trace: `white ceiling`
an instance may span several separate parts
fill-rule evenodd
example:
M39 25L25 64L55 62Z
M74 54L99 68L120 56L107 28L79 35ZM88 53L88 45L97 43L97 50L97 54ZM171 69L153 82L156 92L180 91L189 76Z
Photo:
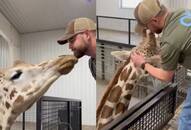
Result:
M71 19L79 17L87 17L93 19L95 22L96 12L96 0L0 0L0 11L10 22L17 30L21 34L25 33L50 30L56 29L60 29L64 28Z

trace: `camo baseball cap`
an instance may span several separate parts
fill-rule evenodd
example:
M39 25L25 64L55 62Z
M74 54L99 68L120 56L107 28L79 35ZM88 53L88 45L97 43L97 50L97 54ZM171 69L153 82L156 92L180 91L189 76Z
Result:
M70 22L69 23L67 26L66 30L64 34L64 36L63 36L57 41L59 44L63 44L67 43L67 40L78 34L87 30L96 30L96 25L94 21L88 18L79 18L75 19Z
M135 9L134 14L135 17L138 23L138 26L146 26L147 23L161 11L161 6L158 0L144 0L138 4Z

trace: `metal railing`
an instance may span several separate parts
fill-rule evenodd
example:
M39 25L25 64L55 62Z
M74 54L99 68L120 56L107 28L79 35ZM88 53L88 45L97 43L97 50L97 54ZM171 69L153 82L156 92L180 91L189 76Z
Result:
M34 113L34 115L36 114L36 130L80 130L82 129L81 110L81 101L72 99L62 98L52 97L44 96L40 98L40 99L36 104L36 113ZM26 119L25 119L27 115L25 111L22 116L22 130L27 130L26 125Z
M126 112L120 117L114 120L104 127L102 130L161 130L168 121L173 117L175 110L177 85L176 84L172 84L147 97L142 101L130 109Z

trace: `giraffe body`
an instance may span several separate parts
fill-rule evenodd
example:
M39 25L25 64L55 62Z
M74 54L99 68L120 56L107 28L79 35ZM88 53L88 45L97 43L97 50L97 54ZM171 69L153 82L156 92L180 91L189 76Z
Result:
M48 90L52 83L62 75L69 73L72 69L77 61L77 58L73 56L63 56L52 60L46 61L40 64L36 65L27 64L18 62L12 67L7 69L0 72L0 130L9 130L16 119L20 114L32 106L34 103L36 101Z
M98 106L96 115L97 117L97 128L98 130L122 114L127 110L132 94L137 82L143 77L147 75L146 71L140 68L136 68L130 58L130 53L132 52L136 52L140 53L144 55L147 61L153 64L152 61L160 61L156 55L158 55L159 51L157 47L156 39L154 34L146 31L147 30L144 30L143 35L143 39L141 43L130 51L125 51L121 52L121 51L112 52L112 55L121 60L124 59L124 64L119 68L107 87L105 93L102 98ZM160 63L156 63L157 66Z

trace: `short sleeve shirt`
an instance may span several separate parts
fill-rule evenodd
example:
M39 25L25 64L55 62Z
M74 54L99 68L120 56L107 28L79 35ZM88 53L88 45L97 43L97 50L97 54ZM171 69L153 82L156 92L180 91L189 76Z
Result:
M168 16L167 15L165 26L162 33L161 44L161 50L162 68L165 70L175 70L178 64L180 64L189 69L191 69L191 10L180 10L173 12Z

